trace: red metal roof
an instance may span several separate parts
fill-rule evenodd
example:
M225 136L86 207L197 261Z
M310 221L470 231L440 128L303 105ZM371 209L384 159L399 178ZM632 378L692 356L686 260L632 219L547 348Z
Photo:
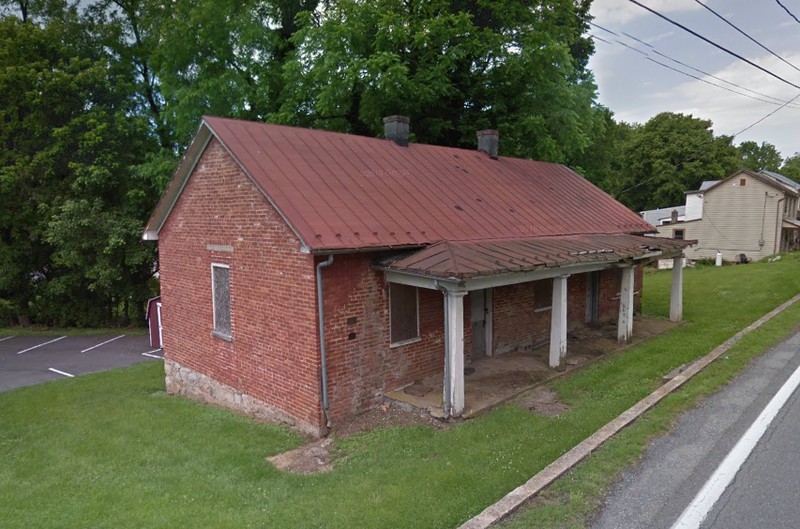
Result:
M554 268L573 264L606 262L610 263L650 256L666 256L679 253L684 248L697 242L626 234L609 235L605 234L584 234L516 240L472 242L440 242L403 257L389 259L383 262L383 268L442 279L451 278L460 280L514 272L527 272L542 268Z
M562 165L505 157L493 160L483 152L420 144L401 147L392 141L324 131L205 116L201 130L207 126L266 195L312 252L428 245L443 241L468 241L587 234L646 233L655 229L634 213L576 173ZM174 201L164 201L153 215L167 217ZM157 232L164 220L151 219L148 233ZM182 185L173 186L179 194Z

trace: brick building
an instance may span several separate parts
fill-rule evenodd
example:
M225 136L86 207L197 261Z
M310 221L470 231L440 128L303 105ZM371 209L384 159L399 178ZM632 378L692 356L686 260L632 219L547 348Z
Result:
M443 405L446 416L459 416L464 410L464 365L476 359L549 343L552 368L565 362L568 327L603 320L617 320L619 340L627 340L632 331L633 311L641 285L641 264L656 258L679 257L686 242L642 236L653 227L565 166L498 156L496 131L479 131L477 151L408 143L408 120L397 116L385 119L387 140L206 116L146 227L145 240L159 240L163 343L167 391L225 406L265 419L282 422L313 435L320 435L333 425L378 405L383 393L437 372L444 376ZM681 266L673 275L672 318L681 318Z

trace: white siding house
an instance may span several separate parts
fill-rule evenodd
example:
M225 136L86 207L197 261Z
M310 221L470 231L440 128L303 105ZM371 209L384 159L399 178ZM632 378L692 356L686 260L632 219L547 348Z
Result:
M800 223L797 219L798 190L766 174L742 170L702 191L702 213L700 218L689 220L690 215L687 207L687 221L658 226L659 236L680 239L696 239L698 243L685 251L686 257L693 260L706 258L713 259L719 251L725 261L738 261L743 253L750 260L759 260L777 253L795 249L800 235Z

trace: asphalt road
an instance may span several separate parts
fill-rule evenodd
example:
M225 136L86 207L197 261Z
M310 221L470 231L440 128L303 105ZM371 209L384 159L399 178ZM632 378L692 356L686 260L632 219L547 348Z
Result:
M154 350L149 345L147 336L127 336L118 334L105 336L54 336L44 337L22 336L0 337L0 392L62 378L127 366L141 361L158 361L161 355L161 350Z
M701 527L709 529L749 529L757 527L784 528L795 528L800 526L800 478L798 474L800 467L800 396L795 392L742 467L734 480L712 509Z
M800 364L800 333L791 338L755 361L739 378L715 395L705 400L699 407L684 414L670 434L652 441L640 464L626 473L607 499L605 507L591 529L670 529L737 442L756 419L775 394ZM762 527L773 529L800 527L800 398L796 391L775 418L731 483L708 514L701 527L705 529L732 529Z

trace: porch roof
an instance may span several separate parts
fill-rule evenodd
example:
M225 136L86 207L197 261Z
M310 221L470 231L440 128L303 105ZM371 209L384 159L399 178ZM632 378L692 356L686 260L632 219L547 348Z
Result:
M800 229L800 221L793 219L788 218L784 218L783 220L782 227L788 229Z
M518 272L527 272L579 264L612 264L628 260L675 256L697 241L661 238L627 234L578 234L562 236L503 240L471 241L445 241L436 243L414 252L384 259L379 266L385 270L449 280L464 280Z

